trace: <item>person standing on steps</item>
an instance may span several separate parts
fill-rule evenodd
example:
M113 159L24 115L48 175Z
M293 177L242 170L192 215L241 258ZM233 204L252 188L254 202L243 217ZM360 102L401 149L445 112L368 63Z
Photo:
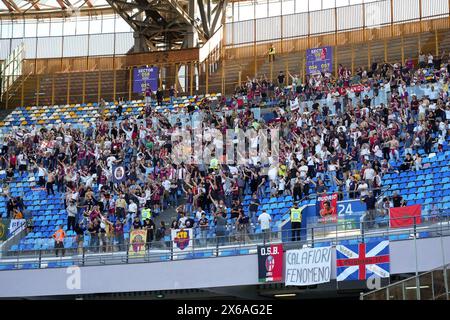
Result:
M58 258L59 252L61 249L62 256L63 258L65 254L64 243L64 239L66 235L64 230L63 229L63 225L59 225L59 229L52 235L52 237L55 241L55 253Z
M295 202L293 206L294 207L290 209L291 227L292 231L291 232L291 241L300 241L301 224L302 218L302 213L303 209L299 208L297 202Z

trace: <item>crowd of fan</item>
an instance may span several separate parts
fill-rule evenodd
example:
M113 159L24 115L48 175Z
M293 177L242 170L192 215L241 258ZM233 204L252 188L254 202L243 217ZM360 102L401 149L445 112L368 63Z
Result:
M292 195L296 202L311 194L338 191L341 198L377 197L380 193L383 174L391 170L390 160L398 162L405 158L399 170L420 170L421 158L417 150L422 148L429 154L435 145L441 150L446 137L450 132L450 101L448 97L450 65L445 54L438 60L420 55L418 69L409 60L404 64L373 63L371 69L358 68L355 75L340 65L337 78L328 73L308 76L303 84L297 75L289 75L291 84L287 86L285 75L280 71L277 85L265 79L251 79L236 91L230 102L225 99L213 103L205 98L197 107L187 106L187 120L197 111L201 112L203 126L221 130L254 128L258 130L278 128L280 132L280 165L265 174L258 159L251 159L249 166L219 165L219 155L206 164L174 164L170 155L174 147L170 135L177 129L192 130L192 121L170 120L170 115L153 110L148 106L139 118L123 116L121 103L113 119L104 118L82 130L66 124L22 128L3 137L0 168L6 170L7 182L18 172L22 175L32 171L38 174L38 186L46 189L49 195L56 191L65 193L65 202L68 219L67 229L77 232L80 247L87 232L91 235L91 246L102 245L105 251L116 241L121 250L124 246L124 224L134 229L146 229L149 242L155 240L164 245L164 236L169 229L197 227L202 237L207 237L209 228L214 227L216 236L225 236L227 232L227 208L231 209L231 216L240 236L252 233L259 222L267 230L271 219L266 213L259 219L257 213L263 197L269 196L265 191L266 181L270 186L270 196ZM251 108L269 101L276 101L272 119L266 122L256 118ZM156 227L153 219L170 207L175 208L179 216L167 228L163 221ZM113 183L112 166L126 163L126 181L119 184ZM25 209L22 200L8 197L8 218ZM425 97L410 96L406 88L421 86L425 91ZM244 213L243 200L247 190L252 194L248 216ZM210 226L209 214L214 216L214 226ZM360 87L357 91L350 89L356 84ZM2 191L9 196L6 185ZM379 102L380 97L386 97L385 102ZM317 101L332 101L323 105ZM404 146L404 153L400 153L400 146Z

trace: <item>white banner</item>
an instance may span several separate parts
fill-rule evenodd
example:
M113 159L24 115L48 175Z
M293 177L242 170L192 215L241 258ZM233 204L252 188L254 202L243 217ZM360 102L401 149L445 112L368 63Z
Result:
M173 247L174 252L180 251L184 252L188 251L193 250L193 230L190 228L185 228L181 229L171 230L171 236Z
M319 248L308 248L296 250L288 250L286 254L285 281L285 286L303 286L312 285L329 282L331 277L331 247L323 247Z
M10 220L9 233L9 237L10 237L18 233L24 229L26 225L26 220L24 219L12 219Z

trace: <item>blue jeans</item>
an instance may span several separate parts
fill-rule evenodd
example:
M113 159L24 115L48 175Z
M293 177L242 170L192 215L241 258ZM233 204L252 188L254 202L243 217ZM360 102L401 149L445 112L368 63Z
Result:
M200 245L205 247L207 246L207 242L208 230L206 229L202 230L201 228L200 233Z
M257 219L256 218L257 212L255 211L249 211L249 217L252 223L256 224L257 223Z
M325 179L325 173L321 172L317 172L316 176L318 177L316 178L320 178L323 182Z
M218 245L225 245L225 242L226 230L225 226L216 226L216 233L217 241Z
M336 172L334 171L329 171L328 174L330 181L332 187L336 187L337 186L336 183L335 179L336 177Z
M91 235L90 242L89 246L91 247L90 250L92 250L94 252L98 252L99 250L98 245L99 247L99 239L98 235Z
M186 213L190 215L191 213L192 215L192 207L193 207L191 203L186 203L185 206Z
M169 202L171 205L178 206L178 199L176 191L175 193L171 193L169 196Z
M125 250L124 239L124 235L122 234L120 235L116 235L115 239L118 243L118 247L119 251L123 251Z

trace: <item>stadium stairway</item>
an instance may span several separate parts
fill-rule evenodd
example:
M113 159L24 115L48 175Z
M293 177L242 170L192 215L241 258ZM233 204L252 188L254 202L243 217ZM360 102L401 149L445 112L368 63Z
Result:
M58 193L55 189L55 195L47 196L45 188L38 187L36 183L38 179L37 175L25 173L22 175L15 173L11 182L9 183L10 193L12 197L22 197L27 210L31 216L26 218L31 218L34 227L33 232L28 233L26 237L22 238L18 244L11 247L11 251L24 251L53 248L54 243L51 237L59 224L67 225L66 213L64 207L64 194ZM6 206L7 200L5 196L0 196L0 215L6 218ZM68 248L72 245L74 238L73 230L68 232L67 242ZM4 179L7 175L3 174L0 178Z

